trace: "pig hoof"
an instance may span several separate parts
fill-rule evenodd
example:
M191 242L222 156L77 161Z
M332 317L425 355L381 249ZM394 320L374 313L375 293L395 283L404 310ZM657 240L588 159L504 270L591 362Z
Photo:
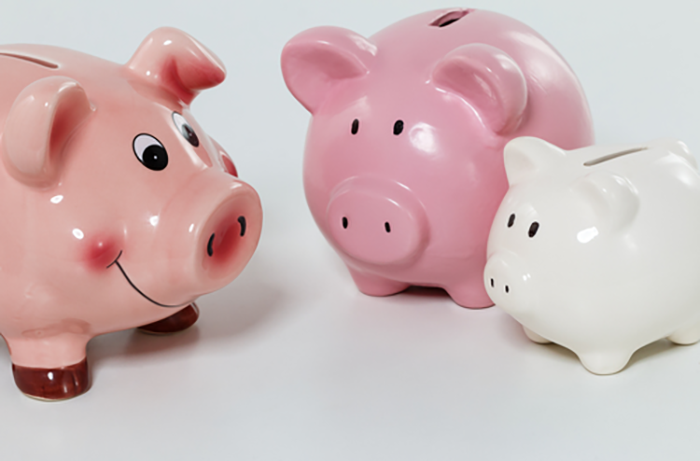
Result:
M470 309L482 309L494 306L494 303L489 297L483 287L483 283L479 280L479 285L475 287L444 288L445 289L454 302L460 306Z
M87 359L76 364L54 369L25 367L13 364L12 368L15 382L20 391L29 397L39 400L54 401L70 399L86 392L89 386L89 381Z
M192 304L164 319L150 324L139 327L139 331L150 334L159 335L164 335L182 331L192 326L197 320L199 316L199 310L195 303Z
M674 343L680 345L689 345L694 344L700 340L700 324L697 324L687 328L683 328L678 330L668 337L669 340Z
M598 353L594 354L584 354L579 356L582 363L585 368L592 373L599 375L607 375L616 373L624 369L632 355L631 353L618 354L614 353Z
M526 327L523 326L523 329L526 336L532 341L539 344L547 344L551 343L551 341L539 335Z
M359 290L363 293L370 296L387 296L399 293L407 289L410 285L406 283L391 280L376 276L366 275L351 269L350 272L353 279Z

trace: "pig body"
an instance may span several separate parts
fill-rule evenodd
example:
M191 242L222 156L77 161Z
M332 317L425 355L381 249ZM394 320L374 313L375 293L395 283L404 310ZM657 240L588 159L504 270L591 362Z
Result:
M592 127L587 103L577 79L562 57L538 34L520 22L495 13L476 10L443 10L424 13L402 20L367 39L345 29L324 27L307 30L290 40L282 54L283 77L292 93L313 115L307 135L304 164L304 182L307 201L318 227L346 264L359 289L366 294L382 296L397 293L412 285L442 287L461 306L477 308L493 305L481 284L486 255L486 242L492 218L507 188L501 151L506 142L516 136L535 135L572 149L593 143Z
M0 226L0 332L8 343L17 382L23 392L39 398L58 399L75 396L87 389L86 343L96 335L175 318L186 310L196 320L192 304L198 296L225 286L243 269L257 245L261 224L261 207L255 190L235 177L232 163L217 143L203 132L189 112L189 104L200 90L219 84L226 75L222 63L204 47L180 30L164 28L152 32L126 66L69 50L45 46L21 45L0 47L0 122L1 132L0 208L4 217Z
M523 325L528 336L536 342L555 342L574 351L588 370L598 374L614 373L624 368L635 350L658 339L667 338L678 344L692 344L700 338L700 239L700 178L695 160L681 142L661 140L635 146L617 147L596 146L567 152L535 138L520 138L506 146L505 163L510 185L494 221L488 244L489 259L484 274L485 285L492 299Z

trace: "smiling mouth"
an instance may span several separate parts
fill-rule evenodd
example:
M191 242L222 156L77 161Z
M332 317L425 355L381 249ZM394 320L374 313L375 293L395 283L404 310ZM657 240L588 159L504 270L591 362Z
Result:
M143 297L152 303L161 307L169 308L173 308L182 307L187 305L192 302L188 302L181 304L173 305L169 305L158 302L154 300L148 296L135 285L128 276L124 269L118 261L122 255L123 251L121 249L118 255L113 262L105 267L108 268L116 264L120 271L131 287Z

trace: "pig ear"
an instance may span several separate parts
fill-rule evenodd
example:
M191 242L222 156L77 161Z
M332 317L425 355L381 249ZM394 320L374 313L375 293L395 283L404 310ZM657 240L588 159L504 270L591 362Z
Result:
M281 58L283 76L287 86L296 99L312 114L318 110L332 88L338 83L347 79L357 78L366 75L376 53L376 46L363 37L349 30L336 27L318 27L302 32L290 40L284 47Z
M217 152L220 157L226 172L233 176L238 177L237 169L234 164L230 156L216 140L210 137L209 138Z
M186 104L190 104L200 91L218 85L225 79L226 71L222 62L209 50L189 35L175 28L164 27L157 29L147 36L130 60L125 66L139 78L151 85L165 89Z
M601 227L616 230L620 229L632 222L639 208L639 197L636 188L626 179L606 171L597 171L587 175L574 183L573 189L591 208Z
M686 144L676 139L670 138L660 138L662 139L657 139L649 143L650 147L656 147L664 149L677 155L685 159L693 168L698 169L698 164L696 159L690 151Z
M16 99L8 114L2 139L2 156L8 171L14 178L26 184L39 187L48 186L56 180L60 171L63 158L62 152L69 138L91 113L92 108L84 90L76 81L66 77L52 76L35 81L26 87Z
M509 185L513 185L536 177L538 173L549 168L564 159L565 155L565 151L541 139L533 137L522 137L514 139L507 143L504 149L504 162Z
M509 134L519 125L527 104L527 84L521 69L511 57L499 49L485 44L476 43L462 46L450 52L433 68L432 82L439 88L458 95L474 107L486 126L497 134Z

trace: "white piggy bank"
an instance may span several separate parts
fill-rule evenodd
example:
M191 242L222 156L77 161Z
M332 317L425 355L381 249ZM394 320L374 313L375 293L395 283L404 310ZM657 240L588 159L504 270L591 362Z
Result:
M696 162L683 143L672 140L658 140L647 144L617 148L600 146L565 151L536 138L516 138L505 147L505 166L510 187L499 208L490 232L484 278L487 291L492 300L522 324L528 337L538 343L554 342L574 351L588 370L597 374L610 374L622 370L636 350L663 337L677 344L691 344L700 340L700 176Z

